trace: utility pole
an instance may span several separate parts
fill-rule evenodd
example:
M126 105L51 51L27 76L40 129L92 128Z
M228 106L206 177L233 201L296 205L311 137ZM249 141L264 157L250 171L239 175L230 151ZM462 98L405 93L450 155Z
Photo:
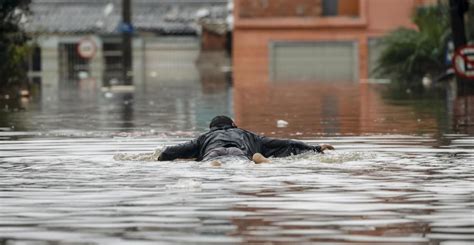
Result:
M123 85L132 85L132 49L131 45L133 30L131 15L132 10L131 7L131 0L122 0L122 21L121 25L122 39L122 73Z
M451 26L452 34L454 45L456 50L463 46L467 44L466 37L464 17L465 12L469 9L469 4L467 0L449 0L450 14ZM471 90L470 87L472 87L466 79L458 76L457 78L459 91L460 94L464 94L468 92L467 90Z
M473 81L469 81L467 78L461 77L456 74L457 90L457 94L456 98L454 102L454 107L458 109L454 116L455 125L460 126L471 126L471 117L470 112L471 112L469 100L474 95L474 90ZM464 15L467 11L469 7L469 3L468 0L449 0L450 13L451 27L453 40L456 51L457 50L467 44L465 30Z
M464 14L468 9L468 4L467 0L449 0L450 8L450 12L451 26L454 44L456 49L466 44L465 24L464 21Z

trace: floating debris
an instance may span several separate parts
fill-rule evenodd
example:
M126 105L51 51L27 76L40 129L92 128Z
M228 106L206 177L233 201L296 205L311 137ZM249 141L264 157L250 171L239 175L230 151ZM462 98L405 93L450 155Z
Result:
M282 128L287 127L289 123L287 121L283 120L277 120L277 126L278 128Z

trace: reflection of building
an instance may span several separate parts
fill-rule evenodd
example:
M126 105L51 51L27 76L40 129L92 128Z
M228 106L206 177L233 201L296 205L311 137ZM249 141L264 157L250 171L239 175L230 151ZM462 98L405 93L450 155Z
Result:
M26 27L27 31L33 35L37 45L34 57L38 57L32 67L40 67L32 71L37 72L41 71L43 91L51 90L52 95L62 85L76 82L80 80L95 81L97 86L104 86L116 83L121 74L122 67L121 40L121 6L122 0L33 0L31 6L32 16ZM132 0L132 21L134 28L134 34L132 46L133 52L132 60L135 86L146 82L149 77L152 81L158 76L166 79L172 73L186 77L195 77L195 69L182 69L183 66L188 67L192 66L199 55L201 27L198 23L198 19L205 19L211 24L213 19L224 20L227 16L227 0ZM77 51L77 44L86 37L94 42L97 48L94 56L90 59L81 57ZM184 74L189 71L193 74Z
M224 72L215 72L214 65L209 65L203 62L196 66L203 46L210 47L203 40L202 25L220 27L211 29L222 34L222 23L228 16L228 0L132 0L132 22L134 27L132 47L133 51L133 77L134 91L120 91L121 87L101 92L98 88L119 83L122 76L122 39L120 29L122 0L32 0L30 20L25 28L33 36L33 40L37 45L31 60L30 74L37 83L41 83L42 109L49 112L57 110L58 114L76 108L87 117L92 118L99 117L98 121L92 123L95 128L105 128L111 125L121 128L140 127L149 127L171 130L188 130L195 127L207 126L208 121L217 114L232 114L231 105L232 100ZM78 46L82 39L92 41L96 47L95 53L92 58L84 58L79 55ZM212 90L213 96L202 96Z
M234 88L234 112L237 123L240 127L268 135L289 136L294 138L333 135L357 135L385 133L390 134L436 133L443 125L436 119L441 117L435 113L443 113L439 105L431 103L424 106L419 105L415 108L409 104L397 104L383 99L382 94L377 85L370 84L340 83L327 83L299 82L296 87L295 83L276 84L265 86L257 85ZM289 124L285 127L277 127L276 120L286 120Z
M234 13L234 55L233 59L235 86L243 86L250 83L283 82L300 80L309 81L356 81L369 78L369 72L373 67L377 52L376 45L378 39L388 32L402 26L407 27L414 27L410 17L415 6L435 1L411 0L284 0L279 1L265 0L260 1L246 0L235 0Z

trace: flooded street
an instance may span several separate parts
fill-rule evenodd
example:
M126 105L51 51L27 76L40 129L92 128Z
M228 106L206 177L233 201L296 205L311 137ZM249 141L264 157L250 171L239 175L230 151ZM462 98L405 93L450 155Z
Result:
M401 136L375 136L371 137L330 137L307 142L332 142L339 151L323 155L307 155L275 160L270 164L257 165L247 162L229 162L220 167L213 167L209 164L185 161L167 162L112 160L116 153L138 154L149 152L156 147L178 142L172 138L147 138L135 137L63 139L34 139L11 141L2 141L0 185L1 208L0 235L9 244L29 244L35 241L47 242L116 244L123 243L172 242L197 244L230 243L271 243L338 242L417 244L469 244L473 239L473 148L471 137L447 136L453 143L440 148L432 148L433 139L429 137ZM463 241L463 243L449 243L449 241Z
M236 88L227 85L209 90L199 79L186 85L155 83L156 87L138 88L133 93L69 90L56 99L46 98L26 104L23 112L2 112L0 139L0 241L4 244L97 244L144 243L215 244L262 243L277 244L300 243L337 244L351 243L364 244L471 244L474 239L474 140L472 136L455 132L445 105L438 100L418 101L383 99L384 93L380 86L364 85L301 85L298 89L278 85L264 90ZM209 120L216 114L232 114L239 126L269 136L301 139L310 144L331 143L338 150L324 155L307 154L281 159L273 159L271 164L256 165L249 162L230 161L217 168L209 163L188 161L154 162L151 155L156 149L186 141L206 131ZM288 127L277 127L276 120L287 120Z
M235 244L309 244L474 245L474 107L474 2L463 0L438 1L312 0L17 0L0 2L0 245ZM271 158L258 164L228 154L266 157L300 152L307 149L319 149L325 153L306 152L282 158ZM195 139L209 130L211 119L220 115L211 125L218 131L183 146L169 149L159 159L178 159L173 161L157 161L165 148ZM241 128L266 137L298 140L303 142L268 140L233 127ZM178 157L199 155L196 159L213 159L199 162Z

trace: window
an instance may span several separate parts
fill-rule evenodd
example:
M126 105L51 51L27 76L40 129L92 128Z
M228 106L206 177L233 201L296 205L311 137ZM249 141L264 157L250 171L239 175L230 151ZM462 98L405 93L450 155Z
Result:
M332 16L337 16L358 17L359 15L359 0L323 0L322 3L322 15L327 17Z

